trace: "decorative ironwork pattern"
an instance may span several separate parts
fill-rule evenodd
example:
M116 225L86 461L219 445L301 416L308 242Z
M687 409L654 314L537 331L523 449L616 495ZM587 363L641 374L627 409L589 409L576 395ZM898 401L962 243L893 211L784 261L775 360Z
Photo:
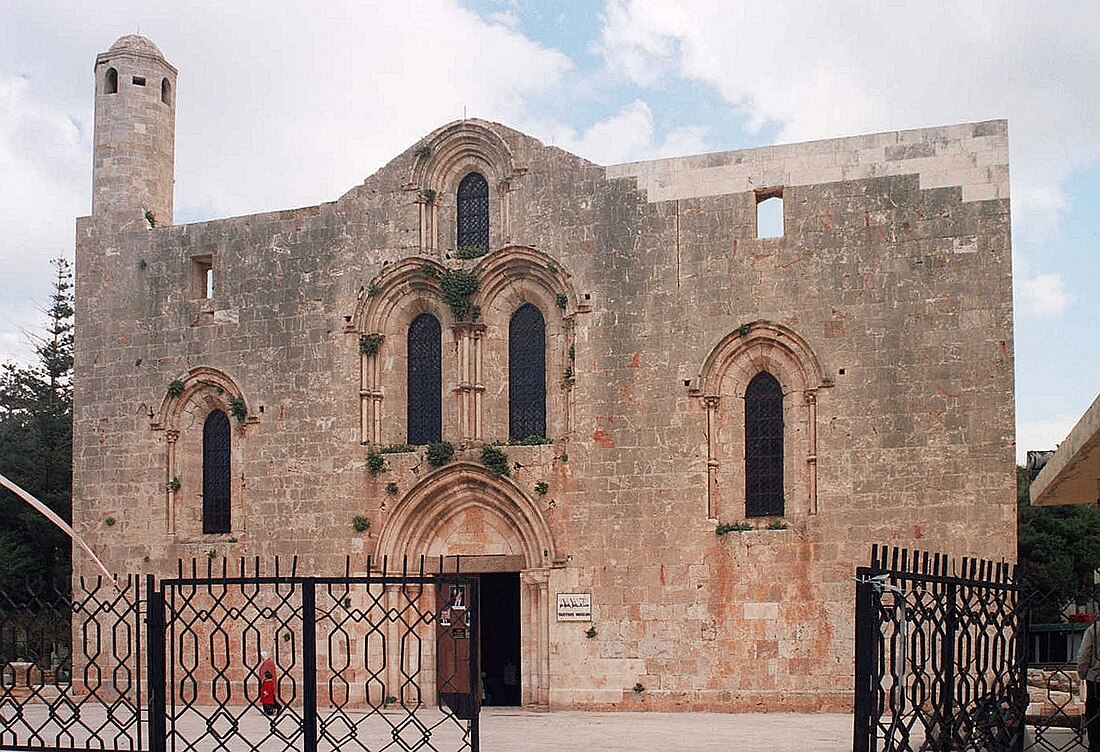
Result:
M857 569L856 646L856 679L854 735L855 752L953 750L992 752L1024 749L1025 713L1028 707L1026 635L1014 565L964 558L959 572L950 574L948 557L874 546L871 567Z
M0 749L23 750L145 750L142 673L141 598L139 579L132 577L119 578L117 586L100 578L81 578L61 582L29 581L23 587L0 592Z
M415 318L408 330L407 413L407 443L414 445L426 444L441 441L442 430L441 367L441 327L437 318L424 312Z
M509 325L509 437L514 440L546 435L546 381L545 324L543 316L536 306L528 303L521 306L512 316Z
M463 178L459 185L457 193L457 249L471 249L476 248L488 250L489 244L489 191L486 179L478 172L471 172Z
M209 534L231 532L231 464L230 437L231 433L229 419L222 410L214 410L206 418L203 428L203 533Z
M243 559L237 573L229 574L223 560L222 573L196 573L161 582L160 607L167 641L157 667L164 672L165 695L153 703L163 721L167 749L358 750L424 750L461 752L478 750L477 623L477 578L448 574L426 574L423 559L418 572L387 573L384 566L363 576L304 578L276 570L275 575L246 574ZM261 670L276 674L275 706L269 714L260 706ZM460 610L446 599L460 587L465 607ZM446 613L446 630L439 616Z
M783 394L778 380L768 372L762 371L750 381L745 394L745 461L746 517L784 515L783 443L784 439L783 412Z

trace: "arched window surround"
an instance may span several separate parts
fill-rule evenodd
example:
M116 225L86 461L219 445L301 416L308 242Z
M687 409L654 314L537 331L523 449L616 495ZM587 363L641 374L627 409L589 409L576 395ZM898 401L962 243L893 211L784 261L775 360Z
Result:
M113 67L109 67L105 73L104 86L104 94L118 94L118 71Z
M705 435L707 464L707 517L726 522L746 518L745 437L745 393L753 378L765 370L780 384L783 397L783 517L817 515L817 414L819 393L833 385L806 341L791 329L773 322L757 321L743 325L720 340L709 353L698 376L693 382L693 396L700 397L706 412Z
M249 428L261 420L257 410L250 410L244 422L233 416L230 401L235 398L244 398L244 394L232 378L223 372L209 367L196 367L172 380L170 388L166 390L159 411L151 418L150 429L161 433L165 451L163 475L156 480L156 486L164 495L164 515L166 532L181 542L201 541L222 537L232 538L246 530L245 498L243 481L245 450ZM229 417L231 475L229 492L231 529L226 533L213 534L203 533L203 438L205 422L214 411L220 411Z
M459 255L472 257L485 254L489 249L490 225L490 193L488 183L483 175L475 170L465 175L459 183L456 195L456 249Z

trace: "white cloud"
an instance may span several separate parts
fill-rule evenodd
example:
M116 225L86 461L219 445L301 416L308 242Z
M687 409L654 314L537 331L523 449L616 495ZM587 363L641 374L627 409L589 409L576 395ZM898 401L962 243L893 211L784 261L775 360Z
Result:
M176 135L176 221L186 221L320 203L342 195L422 135L465 114L505 122L523 121L533 99L560 85L571 64L567 57L521 35L508 12L488 23L453 0L426 0L416 3L283 3L152 0L140 3L111 0L93 6L71 0L15 0L6 5L0 32L0 265L0 360L27 356L20 331L40 328L36 308L45 304L50 288L49 258L62 254L72 258L75 217L90 213L93 60L123 34L139 31L154 41L178 71Z
M1030 262L1017 253L1014 263L1013 287L1014 295L1014 307L1017 315L1045 318L1054 318L1062 316L1076 303L1076 296L1068 290L1061 275L1055 272L1035 270Z
M641 0L608 0L599 47L609 68L639 85L677 85L665 79L670 75L712 84L732 106L743 109L754 127L777 124L782 142L1004 117L1010 120L1014 215L1021 237L1035 238L1057 225L1066 207L1062 184L1074 172L1100 159L1100 90L1093 81L1100 62L1096 31L1100 26L1100 3L1028 0L946 0L922 5L860 2L810 4L737 0L684 0L671 9Z
M538 135L545 130L550 134L543 137L550 142L598 164L612 164L670 156L700 153L708 150L707 128L699 126L687 126L671 130L663 139L659 140L652 110L644 101L637 99L627 104L617 112L581 131L564 126L532 124L532 132Z

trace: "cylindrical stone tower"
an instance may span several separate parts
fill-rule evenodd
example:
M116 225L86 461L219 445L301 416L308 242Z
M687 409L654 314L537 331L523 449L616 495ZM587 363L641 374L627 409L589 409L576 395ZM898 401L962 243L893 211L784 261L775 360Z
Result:
M126 35L117 40L108 51L97 56L95 67L96 83L92 214L94 219L104 219L121 226L142 223L158 226L171 225L173 213L175 100L177 71L150 40L138 35Z

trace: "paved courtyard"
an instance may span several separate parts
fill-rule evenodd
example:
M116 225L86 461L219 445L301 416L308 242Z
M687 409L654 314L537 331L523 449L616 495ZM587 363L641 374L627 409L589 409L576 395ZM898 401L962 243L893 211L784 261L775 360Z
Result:
M764 752L802 751L809 752L847 752L851 750L852 716L842 714L766 714L587 712L565 711L542 713L502 708L484 708L481 715L482 751L487 752L549 752L585 750L592 752L643 752L647 750Z

